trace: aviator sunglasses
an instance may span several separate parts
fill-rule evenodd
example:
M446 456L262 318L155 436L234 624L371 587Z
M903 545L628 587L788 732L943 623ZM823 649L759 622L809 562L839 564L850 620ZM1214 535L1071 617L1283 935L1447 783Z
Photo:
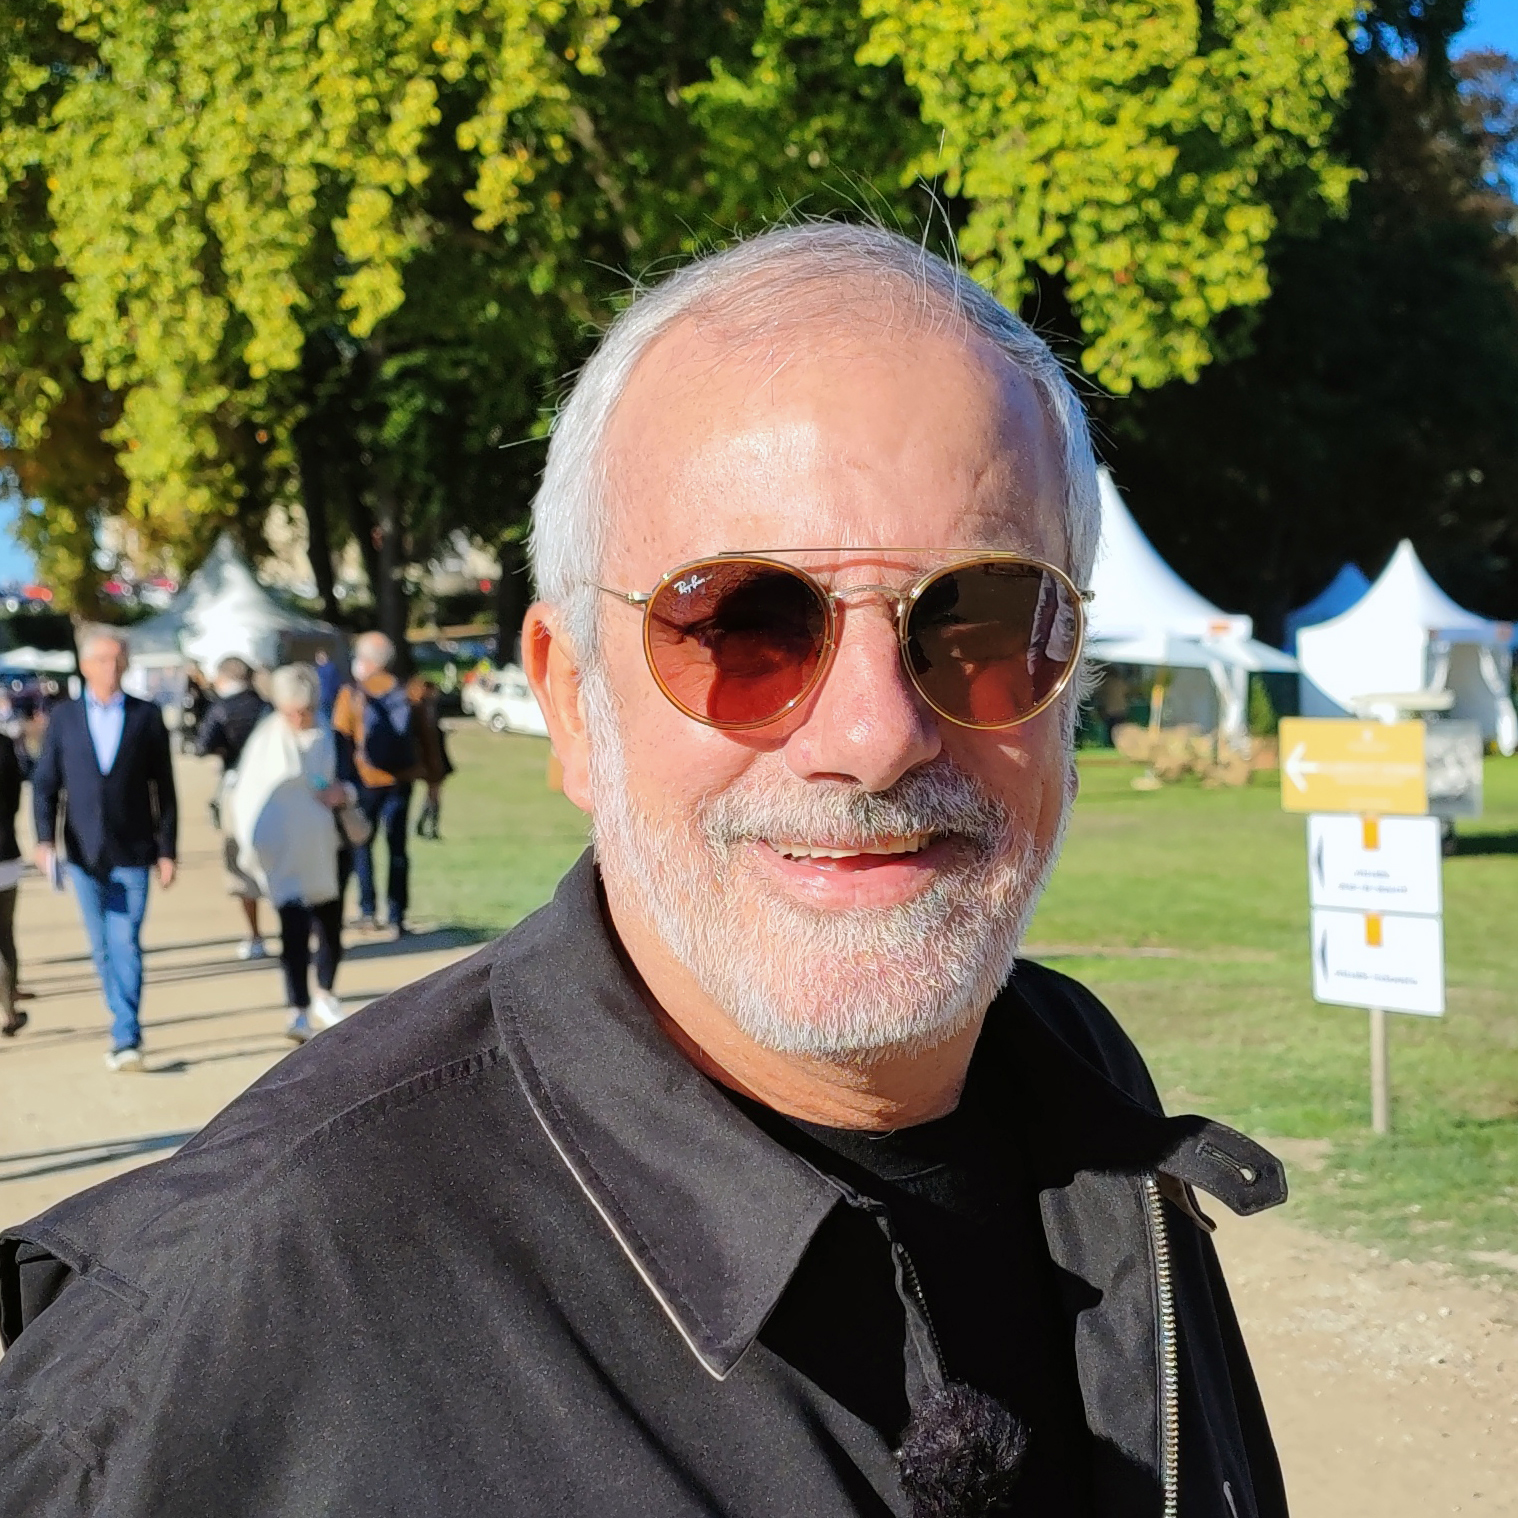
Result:
M755 729L779 720L799 706L822 683L838 644L839 607L849 598L878 595L893 605L902 663L911 684L934 711L955 724L978 729L1009 728L1035 717L1063 691L1078 666L1084 632L1083 602L1088 599L1057 566L1004 551L967 554L926 574L909 588L870 584L830 590L808 571L771 555L783 552L836 555L860 550L808 549L726 553L682 564L666 573L649 593L597 588L643 610L643 646L650 671L664 696L688 717L723 731ZM891 548L870 553L918 552Z

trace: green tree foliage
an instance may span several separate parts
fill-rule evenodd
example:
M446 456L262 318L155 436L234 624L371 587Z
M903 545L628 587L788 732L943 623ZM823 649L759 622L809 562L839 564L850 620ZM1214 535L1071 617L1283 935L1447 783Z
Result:
M650 0L0 0L0 419L49 506L36 537L51 574L82 584L93 525L104 511L128 511L142 535L190 557L230 517L250 536L270 504L305 507L319 587L332 600L327 544L357 539L387 627L403 622L405 571L458 529L515 553L541 453L520 440L542 432L555 397L634 272L785 214L854 210L913 225L926 207L917 176L942 176L969 266L1009 300L1056 279L1083 329L1087 366L1114 390L1195 374L1210 358L1219 314L1265 298L1264 248L1281 216L1310 216L1343 200L1348 177L1325 148L1335 100L1349 79L1342 33L1349 0L861 0L738 0L720 7ZM111 456L60 467L93 424Z
M973 272L1014 307L1029 292L1031 266L1058 277L1083 330L1083 365L1114 392L1197 375L1213 354L1209 330L1220 311L1260 303L1269 292L1264 252L1280 216L1315 198L1341 207L1352 176L1328 154L1333 104L1349 82L1344 27L1356 10L1353 1L1291 0L1278 4L1225 0L1203 6L1187 0L863 0L876 24L864 58L898 61L922 100L924 121L943 129L942 149L922 160L923 171L942 166L948 188L974 205L960 240Z
M1518 317L1518 211L1507 188L1518 124L1518 76L1511 60L1488 54L1444 63L1463 6L1415 7L1399 32L1386 21L1363 36L1350 105L1341 127L1342 151L1364 170L1346 216L1309 235L1281 235L1270 250L1272 296L1246 337L1247 355L1209 368L1194 385L1173 384L1101 407L1118 476L1155 541L1181 571L1222 604L1252 613L1266 636L1278 634L1284 612L1314 596L1347 559L1374 573L1406 535L1449 591L1492 616L1511 616L1518 604Z

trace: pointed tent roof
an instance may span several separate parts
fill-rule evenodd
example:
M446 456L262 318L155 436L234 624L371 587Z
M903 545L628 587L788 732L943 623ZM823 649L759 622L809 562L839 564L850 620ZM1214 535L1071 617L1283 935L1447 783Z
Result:
M1298 637L1302 673L1311 686L1340 708L1351 710L1356 699L1379 693L1413 694L1422 690L1430 676L1430 645L1464 645L1502 651L1512 644L1513 625L1488 619L1462 608L1440 588L1425 569L1410 541L1403 539L1375 583L1355 605L1332 619L1301 628Z
M224 534L164 612L128 629L133 656L178 652L207 669L221 659L234 655L266 667L278 661L282 644L292 635L317 643L341 642L341 634L331 625L285 607L260 584L228 534Z
M1295 655L1297 633L1301 629L1336 617L1356 604L1370 588L1372 582L1355 563L1345 563L1322 591L1303 605L1289 612L1285 617L1283 648Z
M1342 626L1356 610L1364 613L1363 621L1388 620L1416 626L1441 641L1506 646L1511 640L1511 628L1463 609L1436 584L1423 565L1410 540L1402 539L1384 570L1357 605L1333 621Z
M1100 546L1093 572L1087 647L1092 656L1105 662L1203 668L1218 664L1254 670L1296 670L1296 661L1252 638L1252 620L1246 615L1226 613L1188 585L1164 560L1136 523L1105 467L1098 471L1102 518Z

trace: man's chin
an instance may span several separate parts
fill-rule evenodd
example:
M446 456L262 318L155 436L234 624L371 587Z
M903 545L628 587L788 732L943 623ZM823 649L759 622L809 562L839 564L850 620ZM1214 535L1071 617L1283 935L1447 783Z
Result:
M727 1010L737 1027L757 1045L779 1055L867 1065L889 1058L915 1055L942 1044L979 1021L983 1006L883 1008L877 999L860 1007L834 1001L824 1019L818 1019L815 1006L786 1005L764 995L763 987L752 987Z

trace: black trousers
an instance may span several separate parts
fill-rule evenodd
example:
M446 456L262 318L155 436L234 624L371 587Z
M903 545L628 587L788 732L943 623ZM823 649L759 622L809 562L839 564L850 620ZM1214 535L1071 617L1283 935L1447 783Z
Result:
M304 1010L310 1005L309 973L311 933L314 925L318 938L316 965L318 986L323 990L331 991L342 954L340 934L342 909L340 899L312 906L297 901L278 907L281 929L281 956L286 982L288 1006Z
M13 1018L15 1009L15 993L18 975L18 961L14 933L14 920L17 896L17 888L0 890L0 1012L8 1023Z

